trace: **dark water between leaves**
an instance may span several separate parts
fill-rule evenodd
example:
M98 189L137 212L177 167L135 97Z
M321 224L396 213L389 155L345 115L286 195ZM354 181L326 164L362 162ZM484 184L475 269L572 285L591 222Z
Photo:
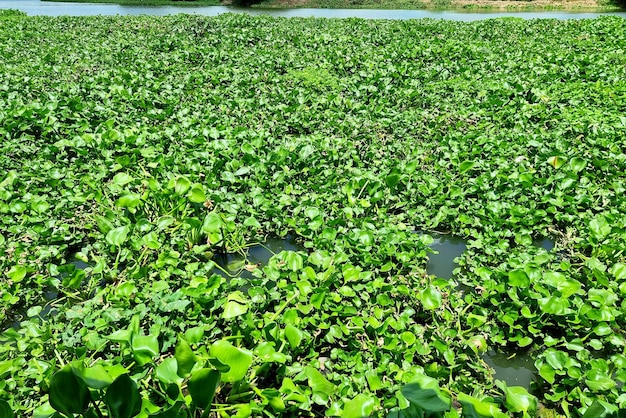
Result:
M297 242L294 236L287 236L286 238L270 237L263 244L253 245L240 253L228 254L216 254L213 259L218 266L212 271L227 278L238 277L245 279L251 278L252 274L249 270L266 265L271 257L283 251L302 251L306 249ZM521 386L528 389L536 376L536 371L532 357L527 353L508 353L489 351L484 355L483 359L495 372L494 378L504 381L508 386ZM456 260L461 257L467 246L467 241L459 237L445 234L429 233L433 238L433 242L428 246L434 251L428 255L429 260L426 267L428 274L445 279L452 279L454 275L454 269L458 266ZM43 320L57 312L54 302L60 298L59 292L53 289L46 289L43 296L47 302L38 313L30 316L38 316ZM94 266L78 259L73 259L62 270L60 280L82 272ZM20 322L29 316L28 311L20 311L7 326L16 330L20 328ZM549 251L554 247L554 242L550 237L534 241L535 245Z
M509 353L498 352L491 350L484 355L483 360L495 371L494 378L505 382L509 386L521 386L528 390L535 379L537 375L537 371L534 365L534 360L530 354L525 352Z
M253 268L253 266L257 266L261 268L266 265L272 256L283 251L300 251L305 249L297 243L294 236L289 235L285 238L270 237L263 244L253 245L241 253L233 253L227 254L221 253L214 255L213 260L220 268L213 269L213 272L227 278L233 276L244 278L251 278L252 274L246 267Z
M252 246L242 254L220 254L215 256L213 260L228 274L218 268L214 269L214 272L228 278L234 276L246 279L252 276L245 266L265 266L272 256L283 251L302 251L306 249L298 244L292 235L286 238L270 238L261 245ZM484 355L483 359L494 371L494 377L505 382L509 386L522 386L528 390L536 376L536 371L533 357L526 352L506 353L491 350ZM430 253L426 272L439 278L450 279L454 276L453 270L459 265L454 261L461 257L467 246L467 240L452 235L432 233L427 233L434 238L429 247L437 253ZM554 241L548 237L535 241L535 245L550 251L554 246Z
M462 255L467 247L467 241L459 237L443 234L430 233L434 240L429 246L430 249L436 251L428 255L429 260L426 267L428 274L433 275L439 278L448 279L452 279L454 275L453 271L458 266L455 260Z
M57 290L51 287L48 287L43 290L43 297L46 302L44 306L36 306L29 309L19 309L9 320L2 324L2 328L12 328L16 330L20 328L20 323L27 318L37 316L44 320L49 317L55 315L58 311L55 304L62 296ZM75 258L73 258L70 262L58 269L62 270L57 278L62 281L75 276L81 279L86 279L85 270L92 267L94 265Z
M461 21L472 21L493 18L514 16L526 19L546 18L563 20L570 19L594 18L603 15L614 15L626 18L626 12L587 13L554 11L546 12L482 12L415 10L380 10L358 9L268 9L225 6L126 6L114 4L43 2L39 0L0 0L0 9L19 9L30 15L61 16L126 15L166 15L184 13L212 16L228 13L243 13L251 15L269 15L279 17L363 18L364 19L387 19L400 20L424 18L428 18Z

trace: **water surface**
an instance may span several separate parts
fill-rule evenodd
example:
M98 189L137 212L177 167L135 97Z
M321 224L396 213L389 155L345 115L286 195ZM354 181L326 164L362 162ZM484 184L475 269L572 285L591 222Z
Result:
M124 15L166 15L182 13L189 13L210 16L214 16L226 13L243 13L253 15L259 15L264 14L281 17L361 18L366 19L384 19L401 20L423 18L429 18L462 21L472 21L493 18L514 16L526 19L546 18L563 20L570 19L594 18L603 15L614 15L626 18L626 12L589 13L556 11L538 12L489 12L414 10L381 10L359 9L274 9L248 8L228 6L194 6L190 5L164 6L126 6L114 4L45 2L38 0L0 0L0 9L19 9L30 15L61 16Z
M427 273L443 279L451 279L454 275L453 271L458 265L454 260L461 256L465 250L467 246L466 240L452 235L429 233L433 238L434 242L428 246L437 253L428 253L429 260L426 267Z
M232 276L244 278L252 278L252 273L245 268L261 268L266 265L272 256L283 251L300 251L305 249L301 245L297 244L294 236L289 235L285 238L269 237L264 243L252 246L242 253L218 253L213 257L213 261ZM212 271L225 277L230 277L218 268L216 268Z
M488 365L495 370L495 379L502 380L509 386L522 386L529 391L531 384L535 379L537 371L534 365L534 361L530 354L522 352L514 354L494 351L487 352L483 358Z

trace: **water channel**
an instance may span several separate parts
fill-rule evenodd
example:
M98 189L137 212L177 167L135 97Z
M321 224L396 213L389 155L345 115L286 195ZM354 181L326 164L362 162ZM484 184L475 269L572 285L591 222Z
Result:
M0 9L16 9L24 11L29 15L60 16L121 15L166 15L184 13L212 16L228 13L244 13L252 15L259 15L264 14L280 17L360 18L367 19L387 19L400 20L424 18L442 19L460 21L471 21L502 17L519 17L525 19L547 18L564 20L573 19L594 18L603 15L612 15L626 18L626 11L618 12L594 13L555 11L531 12L491 12L416 10L380 10L358 9L275 9L250 8L227 6L128 6L112 4L49 2L38 0L0 0Z

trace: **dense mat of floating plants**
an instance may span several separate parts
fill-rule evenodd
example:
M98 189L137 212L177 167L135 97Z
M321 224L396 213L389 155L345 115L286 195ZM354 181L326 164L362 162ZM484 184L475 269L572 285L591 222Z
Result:
M392 21L285 19L231 15L209 18L195 16L54 18L1 14L0 25L0 417L81 414L86 417L329 416L524 416L543 415L600 416L626 407L626 375L624 299L626 292L626 26L620 17L570 21L501 19L466 23L430 20ZM453 272L430 274L429 254L449 238L463 239ZM522 384L499 373L513 355L531 375Z

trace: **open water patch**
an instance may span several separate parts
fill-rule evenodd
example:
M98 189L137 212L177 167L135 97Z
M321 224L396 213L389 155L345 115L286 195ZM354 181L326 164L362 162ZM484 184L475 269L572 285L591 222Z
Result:
M522 386L529 391L533 381L535 381L537 375L537 371L534 365L534 360L529 352L509 353L491 350L483 356L484 361L493 369L495 373L494 377L505 382L507 386Z
M454 276L454 271L458 266L456 259L462 256L467 247L467 240L453 235L434 233L427 233L433 238L433 242L428 247L435 252L427 254L429 260L426 266L427 273L443 279L452 279Z
M533 239L533 243L536 247L541 248L549 252L555 247L555 241L553 238L549 237L541 237L534 240Z
M267 264L272 256L283 251L301 251L305 249L302 245L298 244L294 236L290 235L283 238L277 237L267 238L265 242L244 249L240 252L232 253L216 253L212 260L218 265L211 271L226 278L238 277L246 279L253 277L252 271L258 268L261 268Z

